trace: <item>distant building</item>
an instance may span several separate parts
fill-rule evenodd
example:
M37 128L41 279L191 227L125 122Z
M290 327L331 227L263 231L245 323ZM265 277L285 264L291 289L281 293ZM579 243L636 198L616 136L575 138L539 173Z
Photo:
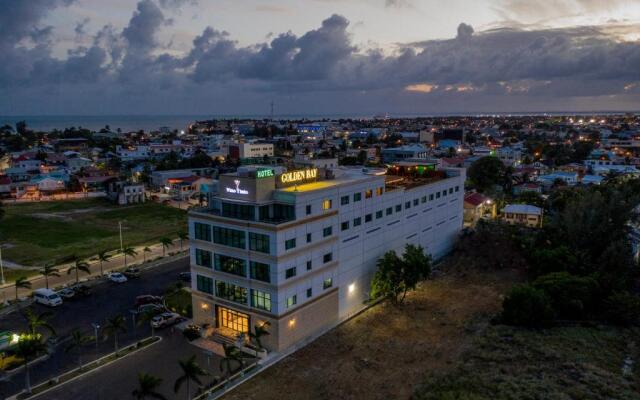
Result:
M525 225L531 227L542 227L543 217L543 210L540 208L532 205L518 204L512 204L506 206L502 211L502 216L504 221L510 224L516 224Z
M109 183L107 194L110 199L120 205L125 205L143 203L146 201L144 184L140 184L123 181L113 181Z
M471 193L464 196L464 221L466 224L475 225L483 216L489 216L494 219L496 215L496 203L490 199L490 198L479 193Z
M427 148L420 144L415 144L392 148L386 148L381 151L382 162L387 163L392 163L402 161L409 159L425 159L427 156Z
M267 157L272 157L274 154L274 148L272 143L238 143L240 144L229 145L229 156L233 159L260 158Z

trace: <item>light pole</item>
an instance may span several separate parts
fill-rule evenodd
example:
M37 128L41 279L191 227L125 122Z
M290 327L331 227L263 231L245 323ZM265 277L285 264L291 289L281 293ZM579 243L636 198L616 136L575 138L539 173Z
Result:
M0 284L4 285L6 283L5 281L3 264L2 255L2 247L0 243Z
M96 346L96 352L98 348L98 330L100 329L100 325L97 323L93 323L91 324L94 329L95 338Z
M123 222L119 221L119 231L120 241L120 245L121 253L123 250L123 245L122 228L122 223Z

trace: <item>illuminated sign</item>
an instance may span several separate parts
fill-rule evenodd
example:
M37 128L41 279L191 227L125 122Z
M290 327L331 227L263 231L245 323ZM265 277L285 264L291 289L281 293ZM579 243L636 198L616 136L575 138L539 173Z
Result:
M261 178L270 177L274 176L273 170L269 169L265 169L267 170L258 170L257 173L257 178Z
M317 167L312 169L297 170L284 173L280 176L280 181L284 184L301 182L311 180L317 179L318 171Z
M240 186L240 180L234 180L235 188L226 187L226 192L235 194L248 195L249 193L249 191L244 189L241 189Z

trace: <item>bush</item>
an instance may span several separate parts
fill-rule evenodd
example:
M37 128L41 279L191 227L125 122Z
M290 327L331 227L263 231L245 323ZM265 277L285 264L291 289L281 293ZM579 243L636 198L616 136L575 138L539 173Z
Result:
M558 318L567 319L582 319L591 314L594 314L594 306L599 294L599 286L597 280L591 277L584 277L572 275L567 272L557 272L541 276L535 280L532 284L534 288L542 290L548 295L551 300L553 308Z
M554 314L550 298L544 291L527 284L514 286L503 302L503 306L502 319L504 323L512 325L528 327L542 327L550 325L554 317Z
M610 322L619 325L626 326L637 325L640 321L640 297L627 292L617 292L609 296L605 301L605 318Z

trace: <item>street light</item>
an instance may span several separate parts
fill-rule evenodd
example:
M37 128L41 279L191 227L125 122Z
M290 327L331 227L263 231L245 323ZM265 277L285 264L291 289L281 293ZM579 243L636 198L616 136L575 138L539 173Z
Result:
M98 330L100 329L100 325L97 323L93 323L91 324L94 329L95 338L96 344L96 350L98 347Z

